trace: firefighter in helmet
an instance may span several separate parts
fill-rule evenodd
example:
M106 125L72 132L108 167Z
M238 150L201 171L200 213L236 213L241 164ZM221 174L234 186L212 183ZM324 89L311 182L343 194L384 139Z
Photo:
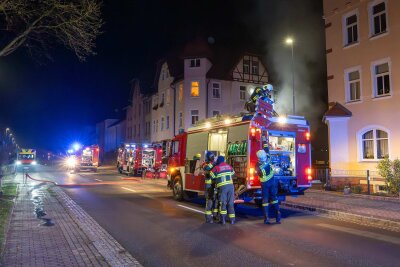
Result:
M218 189L219 200L219 204L220 222L225 225L227 214L231 224L235 223L234 198L234 188L232 176L233 176L234 172L233 168L229 164L225 163L225 158L222 156L218 156L215 167L211 170L210 175L215 182Z
M273 90L273 86L270 84L268 84L261 87L256 87L251 95L249 100L245 103L245 108L250 112L255 112L255 108L257 103L258 98L262 98L266 100L272 104L271 95L271 94Z
M268 148L264 148L264 150L259 150L257 153L258 161L256 164L256 171L260 179L262 191L262 205L264 216L264 224L269 224L269 206L271 205L275 208L275 213L276 223L280 223L281 215L280 216L279 203L277 197L278 186L274 178L273 170L271 164L271 160Z
M215 198L214 192L215 184L212 183L212 178L211 180L210 172L213 168L215 165L215 156L212 152L208 151L206 154L205 158L205 162L204 162L202 167L204 171L205 177L205 193L206 201L205 212L206 222L209 223L213 223L213 219L212 216L217 214L218 210L218 206L215 206L216 203Z

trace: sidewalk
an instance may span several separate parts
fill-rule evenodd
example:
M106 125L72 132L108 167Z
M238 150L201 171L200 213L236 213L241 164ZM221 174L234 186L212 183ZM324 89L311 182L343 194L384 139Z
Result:
M286 201L282 204L285 206L303 209L320 213L337 219L344 220L387 229L400 232L400 202L396 199L387 199L379 197L375 197L358 195L346 195L330 192L315 190L307 190L304 196L300 196L297 198L288 197Z
M123 249L121 245L100 226L81 208L58 187L32 182L28 180L28 184L23 184L22 174L18 174L15 179L19 184L19 193L15 203L7 236L2 265L7 266L141 266L128 252Z

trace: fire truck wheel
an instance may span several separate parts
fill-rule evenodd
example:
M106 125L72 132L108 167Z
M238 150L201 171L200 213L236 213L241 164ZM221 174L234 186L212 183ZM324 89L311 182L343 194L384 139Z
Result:
M175 200L179 201L183 201L184 198L183 193L182 179L179 175L174 178L173 187L173 196Z

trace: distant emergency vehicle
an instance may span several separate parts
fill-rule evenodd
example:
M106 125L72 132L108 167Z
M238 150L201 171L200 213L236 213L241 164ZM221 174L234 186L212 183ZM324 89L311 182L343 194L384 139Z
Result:
M67 158L67 164L68 168L76 172L78 172L82 170L88 170L96 172L99 165L99 154L100 150L98 145L91 145L93 146L83 147L83 148L76 151Z
M36 149L20 149L18 152L17 158L16 165L25 165L23 166L32 165L37 165L36 156Z

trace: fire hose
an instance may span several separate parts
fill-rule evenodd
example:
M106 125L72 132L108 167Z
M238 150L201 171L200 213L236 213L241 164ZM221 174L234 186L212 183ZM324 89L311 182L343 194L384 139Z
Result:
M34 181L47 183L51 183L55 185L59 185L57 183L53 181L47 180L36 179L32 177L27 173L24 174L26 179L28 178Z

